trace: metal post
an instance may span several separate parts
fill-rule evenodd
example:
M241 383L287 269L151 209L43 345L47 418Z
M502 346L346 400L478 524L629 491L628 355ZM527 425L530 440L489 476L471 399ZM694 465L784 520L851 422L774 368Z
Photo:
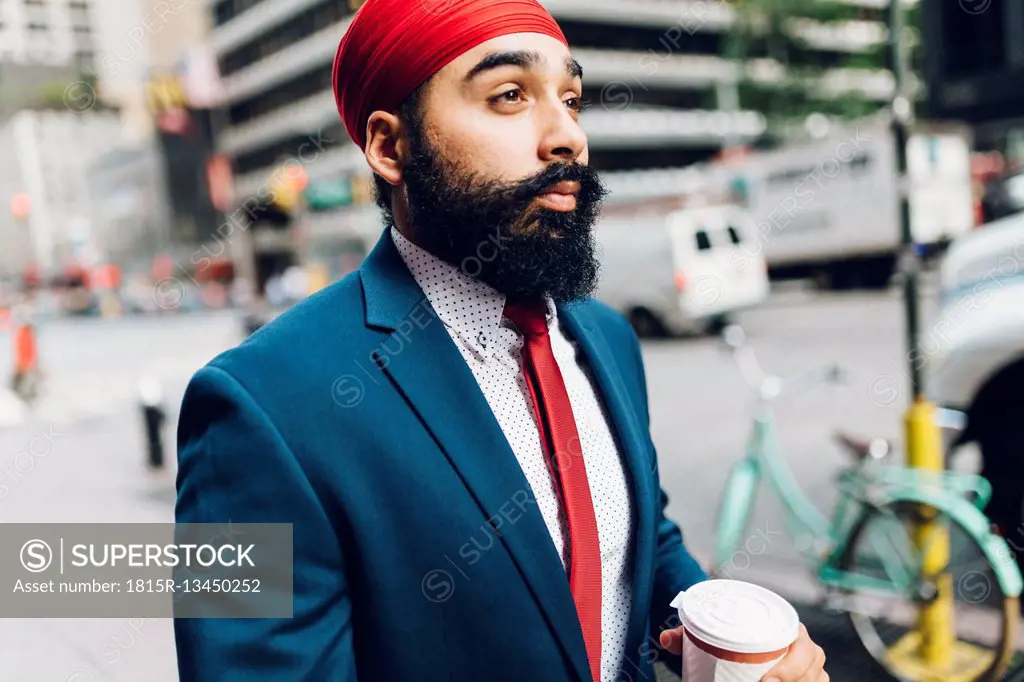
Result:
M733 23L726 35L726 59L734 70L734 78L725 82L718 82L716 86L716 97L718 110L735 115L741 110L740 88L745 76L745 30L744 17L745 7L740 6L734 13ZM737 134L734 128L730 128L723 142L723 149L730 149L741 144L743 140Z
M907 144L914 117L913 100L907 89L908 64L904 41L904 10L901 0L889 0L889 50L895 85L892 107L892 122L896 156L902 255L902 266L911 402L904 419L907 443L907 465L925 476L936 475L945 468L935 408L925 397L919 347L919 282L921 258L912 233L909 197L910 185L907 170ZM911 646L894 646L892 659L896 667L915 660L936 679L950 679L956 646L953 612L951 575L945 570L949 560L948 530L931 507L919 509L922 520L912 529L915 543L921 552L921 568L925 575L934 576L936 593L934 599L920 608L916 629L904 643Z
M166 421L166 411L164 406L162 386L156 378L147 376L140 381L139 390L139 405L141 413L146 454L146 462L150 469L157 470L164 468L164 457L163 428Z
M889 27L889 51L895 84L894 98L892 104L892 123L896 157L902 255L903 283L910 384L910 394L915 401L924 394L920 363L915 361L919 344L919 276L921 260L917 251L912 233L907 172L907 142L914 115L912 99L907 93L907 62L902 40L904 25L904 12L900 0L890 0Z

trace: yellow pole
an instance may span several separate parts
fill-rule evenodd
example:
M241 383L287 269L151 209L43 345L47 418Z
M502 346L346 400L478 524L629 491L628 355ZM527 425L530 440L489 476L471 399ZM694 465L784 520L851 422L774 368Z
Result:
M946 569L950 558L948 531L941 521L935 521L935 509L928 507L921 507L922 521L914 527L914 540L922 554L922 573L926 576L935 576L938 593L934 601L923 606L918 616L918 628L921 638L920 658L930 670L949 670L952 664L955 639L953 616L953 592L952 577ZM934 405L919 397L908 409L905 422L908 448L908 465L926 476L933 472L937 477L945 468L940 432L936 423Z
M911 208L908 193L907 144L914 118L913 97L906 94L909 77L909 60L903 39L905 20L902 0L889 0L889 45L895 83L892 107L897 173L896 181L900 189L900 240L903 247L904 273L904 299L907 323L907 348L912 353L918 349L919 323L918 279L921 265L916 248L911 221ZM950 554L948 531L935 517L935 509L923 507L919 510L924 518L913 526L914 541L922 552L922 574L936 578L937 597L931 603L923 605L919 613L917 627L920 640L919 656L926 669L932 672L935 680L949 679L941 671L950 672L956 642L953 615L953 584L947 568ZM905 416L909 467L921 471L925 477L932 473L937 476L945 469L941 437L935 418L935 407L926 400L921 364L910 362L911 395L915 397Z

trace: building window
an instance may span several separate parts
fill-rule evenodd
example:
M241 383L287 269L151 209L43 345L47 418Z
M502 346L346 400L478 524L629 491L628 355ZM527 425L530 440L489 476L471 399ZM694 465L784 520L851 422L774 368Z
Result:
M641 154L634 149L625 148L591 149L589 162L592 167L599 170L627 170L648 168L684 166L707 161L721 149L720 144L710 144L703 146L695 146L690 144L678 145L661 145L657 148L645 149Z
M91 27L87 25L76 25L72 28L75 33L86 34L92 34Z
M645 58L653 63L674 54L719 56L725 47L723 34L717 32L697 30L693 31L683 30L683 37L676 37L661 27L626 26L573 20L562 20L559 24L573 48L596 48L604 50L619 50L645 53Z
M47 32L50 28L45 24L35 22L31 22L27 24L27 29L31 32Z
M24 0L24 6L44 6L45 4L44 0Z
M247 67L280 51L342 20L351 14L346 4L335 0L330 0L309 8L280 25L274 27L237 49L225 54L221 61L222 75L227 75Z
M651 108L694 109L717 109L714 85L663 87L644 84L642 76L637 81L638 85L630 89L629 104ZM585 82L583 89L583 99L595 104L607 101L606 96L620 92L611 90L608 85L597 84L588 86Z
M214 6L214 23L216 27L224 24L246 11L247 11L264 0L222 0Z
M331 70L329 62L321 66L306 72L282 85L261 93L255 97L241 101L230 107L228 114L232 125L239 125L248 121L268 114L278 109L295 103L303 99L331 89Z
M239 175L266 169L270 171L274 165L286 161L295 161L301 151L306 149L312 140L317 140L324 150L330 150L344 143L349 143L349 138L341 125L331 126L325 133L301 135L258 149L243 153L234 159L236 172Z
M88 10L88 3L83 0L70 0L68 4L69 8L76 10Z

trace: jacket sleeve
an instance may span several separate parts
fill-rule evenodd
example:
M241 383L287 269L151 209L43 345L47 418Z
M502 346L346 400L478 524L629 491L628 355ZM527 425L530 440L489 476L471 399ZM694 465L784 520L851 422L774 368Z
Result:
M669 605L680 591L684 591L694 584L709 578L707 574L685 547L682 533L678 525L664 515L664 509L668 503L668 497L660 487L661 503L657 523L657 542L650 619L651 635L657 640L662 630L678 627L680 623L676 610ZM681 657L669 653L658 646L659 660L663 661L675 672L680 675Z
M656 541L654 574L650 618L650 633L656 642L662 630L676 627L680 624L676 611L669 604L680 591L684 591L694 584L708 579L708 575L686 548L681 528L664 514L669 500L660 483L659 468L656 464L653 468L654 484L653 488L660 496L656 521ZM643 406L642 420L651 450L657 462L657 455L649 430L650 423L647 405L647 388L639 340L630 332L639 375L642 386ZM676 673L680 674L681 658L657 646L657 660L662 661Z
M282 436L245 389L232 375L215 366L206 366L192 378L183 400L178 429L178 492L175 514L177 523L293 523L293 617L276 619L175 618L174 628L180 679L184 682L214 682L322 680L333 682L356 682L352 643L351 605L342 568L342 555L337 537L311 485Z

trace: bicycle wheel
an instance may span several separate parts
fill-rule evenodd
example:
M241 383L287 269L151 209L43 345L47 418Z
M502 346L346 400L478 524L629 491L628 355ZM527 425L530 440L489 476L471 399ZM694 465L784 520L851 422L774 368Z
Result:
M852 530L848 546L839 561L839 567L852 576L884 581L903 588L894 592L862 590L848 591L843 595L844 609L857 637L876 664L893 679L903 682L931 682L936 679L952 682L996 682L1002 676L1014 651L1019 611L1019 601L1002 593L995 571L983 549L963 526L935 509L909 502L895 502L867 512ZM955 639L942 648L948 658L940 664L926 662L919 653L921 638L915 627L922 606L933 604L940 589L952 594L950 612ZM922 568L922 555L933 547L919 537L915 543L915 530L927 519L945 530L938 541L948 547L948 561L927 574Z

